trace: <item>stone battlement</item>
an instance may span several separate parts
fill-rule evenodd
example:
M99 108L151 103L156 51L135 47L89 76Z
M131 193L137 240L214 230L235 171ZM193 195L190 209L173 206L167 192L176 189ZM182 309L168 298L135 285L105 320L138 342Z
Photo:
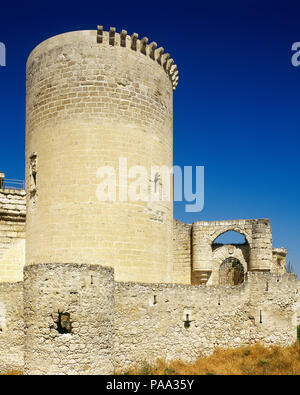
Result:
M110 27L109 32L103 31L103 26L97 26L97 43L103 44L105 42L112 46L119 46L130 49L134 51L139 52L144 55L149 57L163 67L172 82L173 90L175 90L178 84L179 75L177 67L178 66L174 64L174 60L171 58L169 53L164 53L164 47L158 47L157 42L152 42L148 44L149 39L147 37L143 37L140 41L138 38L139 35L137 33L133 33L131 36L127 35L127 31L123 30L118 34L115 27Z

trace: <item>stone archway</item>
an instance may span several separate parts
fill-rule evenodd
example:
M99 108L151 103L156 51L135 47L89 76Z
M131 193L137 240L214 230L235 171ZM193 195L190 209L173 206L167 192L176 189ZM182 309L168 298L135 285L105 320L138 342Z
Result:
M229 257L224 260L220 266L219 275L219 284L225 286L233 286L238 285L244 282L244 267L242 263L236 258L232 257Z
M230 256L239 259L244 267L244 272L259 270L270 271L270 263L272 260L272 235L269 221L265 219L229 220L208 222L202 221L194 223L192 229L192 282L195 277L201 277L201 284L212 285L219 285L219 268L223 261ZM214 244L217 238L230 231L238 233L244 236L246 243L240 244L234 244L227 243ZM198 284L200 282L196 281L194 283Z
M243 273L243 278L245 273L249 271L250 257L250 247L245 236L245 242L241 244L227 244L213 243L211 246L212 251L211 258L211 268L212 270L211 277L208 282L208 285L235 285L236 280L233 279L229 280L223 280L225 274L222 275L222 267L224 270L224 266L220 266L225 262L232 262L230 263L238 262L241 266L241 270ZM235 271L233 267L232 276Z

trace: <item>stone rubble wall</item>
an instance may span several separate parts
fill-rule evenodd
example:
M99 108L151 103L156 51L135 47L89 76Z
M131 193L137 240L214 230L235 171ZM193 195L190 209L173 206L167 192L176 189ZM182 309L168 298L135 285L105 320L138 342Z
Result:
M0 365L2 370L16 369L22 370L25 365L25 374L112 374L115 369L124 371L133 366L141 366L146 362L153 362L158 358L193 362L197 357L210 355L217 348L238 347L259 342L268 345L288 346L296 341L297 312L296 302L299 298L297 291L299 284L295 275L249 272L245 283L234 287L212 287L177 284L114 283L112 269L96 265L54 264L25 266L24 297L24 320L23 315L23 283L4 283L0 285ZM60 313L69 314L70 333L60 333L58 324Z
M0 373L2 373L13 370L23 371L24 363L24 328L23 305L23 285L21 281L17 283L4 283L0 284Z
M191 284L191 233L192 225L183 223L179 221L174 219L173 228L173 283Z
M273 248L272 253L272 263L271 270L272 272L282 274L286 272L286 256L288 252L285 248Z
M23 280L23 269L25 262L25 230L26 208L26 198L24 190L12 190L0 189L0 282L15 282Z
M294 275L287 274L280 276L268 273L250 273L246 282L236 287L212 287L169 284L115 283L115 365L117 369L126 369L130 366L137 365L141 366L145 361L152 362L159 358L170 360L180 359L186 362L193 362L199 355L209 355L213 352L215 347L237 347L257 342L261 342L267 345L273 344L286 346L296 341L296 324L294 307L296 298L296 279Z
M59 264L41 264L39 265L27 265L24 270L24 311L26 336L25 341L25 374L113 374L114 308L114 283L113 272L111 268L94 265ZM63 328L70 332L62 333L58 323L60 313L64 316L69 315L68 325Z
M297 325L300 326L300 280L298 280L297 285L297 292L296 307L297 321Z

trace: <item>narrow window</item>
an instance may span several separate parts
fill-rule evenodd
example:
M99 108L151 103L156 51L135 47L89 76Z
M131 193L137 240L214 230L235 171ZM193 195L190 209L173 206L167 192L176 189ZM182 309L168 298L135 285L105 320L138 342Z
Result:
M184 322L184 326L186 329L190 328L190 325L191 321L189 319L189 314L186 314L186 320Z
M69 313L59 312L58 312L57 331L61 334L63 334L72 333L72 327Z

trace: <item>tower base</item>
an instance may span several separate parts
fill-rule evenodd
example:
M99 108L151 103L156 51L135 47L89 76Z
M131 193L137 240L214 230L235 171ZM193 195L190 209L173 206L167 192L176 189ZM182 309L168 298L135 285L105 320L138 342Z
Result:
M113 374L113 341L114 331L113 322L114 300L114 284L113 269L96 265L54 264L27 265L24 270L24 307L26 340L25 345L25 374Z

